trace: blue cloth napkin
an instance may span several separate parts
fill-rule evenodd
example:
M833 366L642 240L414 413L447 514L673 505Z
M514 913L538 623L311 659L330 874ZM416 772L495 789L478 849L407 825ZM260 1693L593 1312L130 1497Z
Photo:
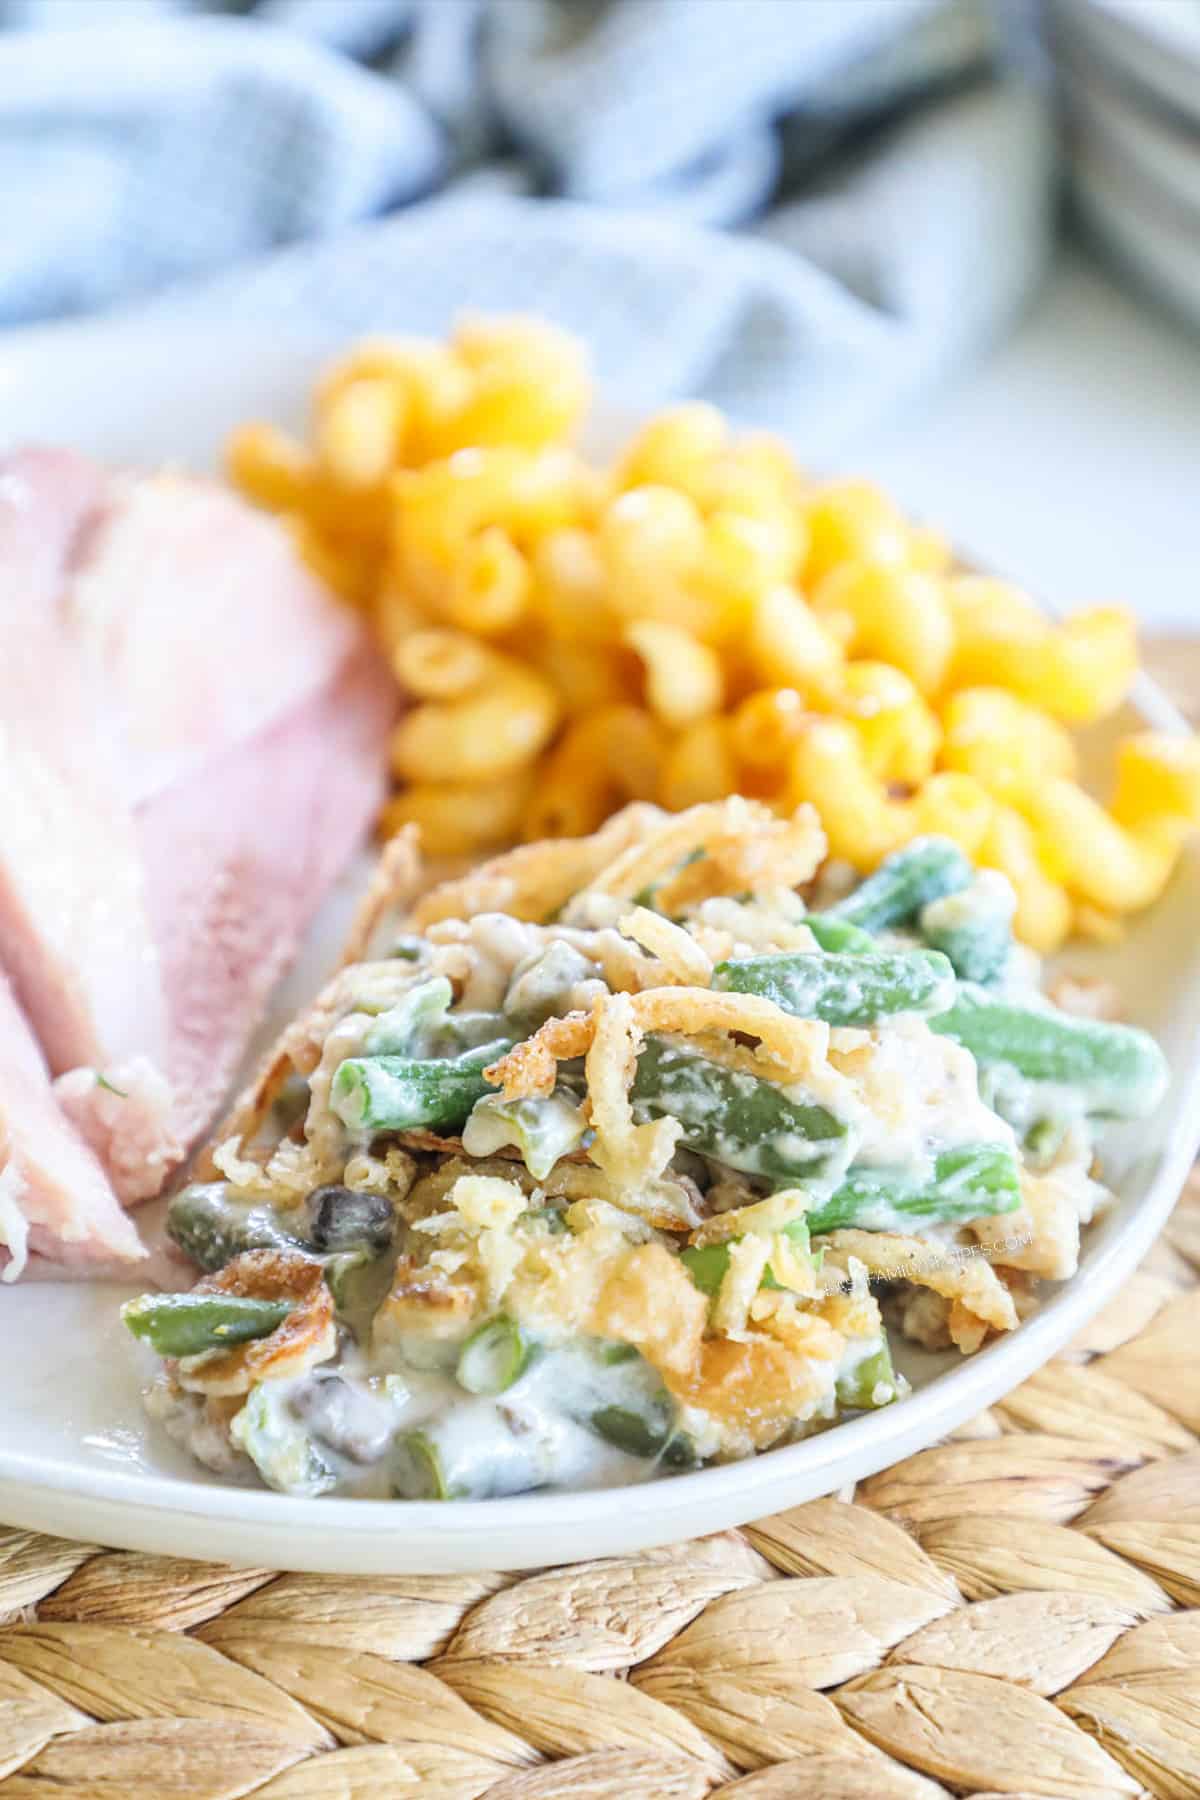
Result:
M604 381L644 405L687 390L794 431L814 455L835 451L880 413L977 352L1009 323L1035 285L1049 254L1053 157L1044 94L1011 10L976 0L265 0L237 8L195 0L0 0L0 322L8 325L138 302L337 338L365 329L440 330L461 307L541 309L591 340Z

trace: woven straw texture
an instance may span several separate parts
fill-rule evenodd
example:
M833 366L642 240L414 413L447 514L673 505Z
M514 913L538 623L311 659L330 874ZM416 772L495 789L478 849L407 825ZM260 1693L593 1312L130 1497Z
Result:
M1116 1299L1057 1360L949 1439L834 1497L689 1545L529 1575L344 1579L222 1567L98 1548L0 1528L0 1800L702 1800L932 1800L949 1794L1012 1800L1189 1800L1200 1795L1200 1175L1193 1175L1162 1238ZM1185 704L1200 692L1200 668L1180 663L1177 644L1154 659Z

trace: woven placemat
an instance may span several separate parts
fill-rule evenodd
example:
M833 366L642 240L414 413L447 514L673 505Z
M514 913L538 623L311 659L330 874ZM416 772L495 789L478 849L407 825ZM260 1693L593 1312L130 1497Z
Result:
M341 1578L219 1567L0 1530L0 1800L655 1800L929 1800L946 1794L1025 1800L1191 1800L1200 1795L1200 1177L1194 1174L1163 1236L1121 1294L1058 1359L951 1438L834 1497L684 1546L527 1575ZM1185 706L1200 692L1200 652L1188 641L1151 656Z

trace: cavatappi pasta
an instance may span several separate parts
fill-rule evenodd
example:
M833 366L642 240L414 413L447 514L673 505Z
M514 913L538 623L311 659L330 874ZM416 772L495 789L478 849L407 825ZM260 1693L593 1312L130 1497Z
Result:
M391 744L397 792L384 817L385 832L416 822L431 855L469 856L516 840L588 833L628 801L653 801L675 811L740 791L787 817L804 800L818 808L834 853L864 873L917 835L945 834L979 865L1005 874L1017 896L1016 935L1044 953L1074 930L1108 941L1161 891L1200 812L1200 753L1194 740L1144 734L1123 744L1112 803L1106 807L1079 787L1074 730L1114 712L1136 671L1134 619L1121 607L1093 607L1055 625L1015 586L957 570L944 538L913 523L870 482L807 478L779 439L734 433L714 407L687 402L652 417L610 466L595 466L570 447L591 395L582 348L549 323L519 318L469 318L444 342L384 338L357 344L319 383L307 445L261 423L244 426L229 443L230 475L249 496L287 516L309 561L345 599L368 610L410 703Z
M420 897L409 833L390 844L340 974L283 1038L193 1182L170 1202L169 1233L204 1274L191 1293L149 1295L124 1307L126 1325L158 1355L148 1408L205 1465L289 1492L457 1499L632 1481L768 1450L904 1396L892 1346L902 1338L968 1353L1016 1326L1042 1279L1072 1276L1083 1226L1108 1202L1094 1136L1099 1120L1148 1113L1164 1087L1164 1058L1149 1036L1041 994L1036 957L1012 939L1016 894L1003 874L975 868L949 837L913 838L857 886L839 878L815 812L735 796L672 814L634 804L591 836L526 845Z

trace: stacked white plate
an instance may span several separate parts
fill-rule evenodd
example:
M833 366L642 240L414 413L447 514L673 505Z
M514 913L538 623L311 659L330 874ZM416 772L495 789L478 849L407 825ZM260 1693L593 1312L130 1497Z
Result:
M1067 107L1072 188L1081 213L1092 230L1141 281L1186 318L1200 325L1200 0L1057 0L1054 12L1056 47Z

